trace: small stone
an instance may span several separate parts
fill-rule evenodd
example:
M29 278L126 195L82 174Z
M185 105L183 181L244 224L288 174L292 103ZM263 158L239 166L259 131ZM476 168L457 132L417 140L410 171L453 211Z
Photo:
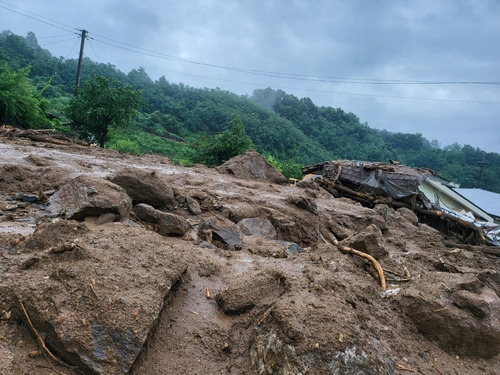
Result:
M104 213L99 216L95 223L97 225L102 225L111 222L115 221L116 217L116 215L112 213Z
M20 198L22 199L19 199L23 202L34 202L38 201L39 198L38 195L30 194L22 194Z

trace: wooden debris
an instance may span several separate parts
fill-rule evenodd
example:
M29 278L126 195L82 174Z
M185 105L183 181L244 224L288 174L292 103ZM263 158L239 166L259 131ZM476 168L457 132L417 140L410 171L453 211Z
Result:
M420 371L412 369L404 366L400 364L397 364L395 365L396 369L397 369L405 371L414 372L412 373L417 373Z
M347 246L340 246L338 240L333 236L329 236L334 244L338 247L339 250L345 253L349 253L357 255L366 259L370 261L374 267L378 274L380 281L383 292L386 290L386 281L383 270L377 260L370 255L357 250Z
M94 296L99 299L101 297L99 297L94 289L92 284L89 284L90 287L92 292L93 292Z
M339 250L345 253L348 253L357 255L370 261L374 267L377 272L379 277L382 290L385 291L386 289L386 282L382 267L380 265L377 260L370 255L352 248L345 246L338 246Z
M64 373L56 369L51 362L50 359L54 360L57 363L66 367L71 368L75 368L72 366L70 366L58 358L54 356L50 350L46 347L45 343L41 337L37 330L34 326L32 322L22 301L20 299L19 302L25 317L30 327L34 333L44 353L48 356L47 360L52 370L59 374L65 375Z
M206 288L206 292L205 294L207 299L211 299L211 296L209 288Z

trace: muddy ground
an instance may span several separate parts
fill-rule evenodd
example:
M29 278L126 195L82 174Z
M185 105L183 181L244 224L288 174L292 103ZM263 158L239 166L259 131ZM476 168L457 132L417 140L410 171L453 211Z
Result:
M419 221L413 211L380 205L371 209L345 198L335 198L313 183L289 186L252 152L219 169L174 166L167 158L154 155L132 156L72 143L10 136L0 138L0 374L261 374L500 374L500 264L498 248L465 245ZM338 250L343 245L371 254L382 265L387 285L385 291L371 261ZM76 190L86 192L75 197L67 197ZM85 208L75 208L74 198Z

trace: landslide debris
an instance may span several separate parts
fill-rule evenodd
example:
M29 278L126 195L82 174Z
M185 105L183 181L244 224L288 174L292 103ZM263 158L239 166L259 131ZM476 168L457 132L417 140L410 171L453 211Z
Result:
M132 157L78 145L57 145L10 136L0 139L0 245L0 373L5 374L73 374L329 374L495 374L500 373L500 271L498 255L485 247L455 244L442 233L420 222L412 210L379 205L369 209L347 198L336 198L312 182L291 187L267 173L273 168L257 153L245 153L218 170L203 167L181 168L157 156ZM346 246L374 256L383 268L388 288L383 291L372 263L356 255L340 252L338 246ZM50 168L47 180L33 178L42 174ZM63 193L73 202L63 204Z

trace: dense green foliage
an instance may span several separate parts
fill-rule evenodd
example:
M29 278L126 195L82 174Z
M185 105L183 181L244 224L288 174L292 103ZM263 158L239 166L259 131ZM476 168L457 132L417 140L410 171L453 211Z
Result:
M14 126L30 128L47 126L49 122L45 115L44 110L48 102L37 94L35 89L28 79L29 67L25 67L14 72L5 61L0 61L0 122L14 125Z
M243 153L248 150L254 147L252 142L248 135L246 134L244 125L241 120L237 115L234 115L232 120L228 123L229 129L228 129L212 137L202 136L201 138L196 144L196 151L194 157L194 162L205 164L209 166L219 165L233 157Z
M169 82L164 76L152 81L143 68L134 69L125 75L110 64L98 64L85 57L81 77L82 83L92 82L92 77L105 77L119 83L120 87L128 87L141 92L144 104L139 113L127 128L110 126L104 147L137 154L153 152L169 156L174 162L187 165L198 162L214 165L222 162L234 154L253 146L288 177L300 177L301 166L338 158L374 161L397 160L407 165L431 168L464 187L478 187L500 193L500 154L488 153L472 146L455 144L441 148L436 141L429 141L420 134L395 133L372 129L355 115L338 108L316 106L309 98L298 98L281 90L265 89L255 90L252 96L241 96L218 89L199 89ZM13 72L24 74L47 101L46 112L59 117L63 123L67 120L64 113L72 99L77 62L73 59L56 58L39 46L33 33L24 38L5 31L0 34L0 61L5 61ZM17 126L34 126L31 121ZM104 138L92 133L102 143ZM21 97L29 97L28 92Z
M102 147L104 147L110 129L130 124L131 119L135 116L142 103L140 92L133 90L128 86L123 86L117 81L100 76L100 77L89 79L78 93L70 102L66 112L72 124L72 127L80 137L89 141L97 142Z

